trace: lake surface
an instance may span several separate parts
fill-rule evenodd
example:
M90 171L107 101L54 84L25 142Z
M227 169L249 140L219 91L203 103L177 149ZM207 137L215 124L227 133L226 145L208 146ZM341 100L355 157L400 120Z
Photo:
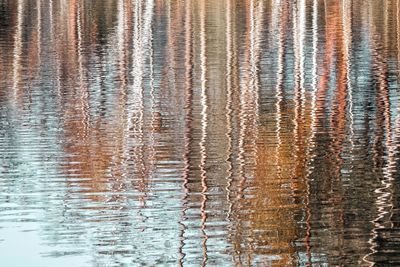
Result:
M271 0L85 0L0 0L0 266L6 266L397 266L400 262L400 0L299 0L295 1Z

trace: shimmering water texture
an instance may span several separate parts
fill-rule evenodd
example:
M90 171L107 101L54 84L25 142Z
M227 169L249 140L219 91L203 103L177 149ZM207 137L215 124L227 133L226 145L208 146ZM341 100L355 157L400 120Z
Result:
M0 0L0 266L11 266L301 266L400 266L400 0L175 0Z

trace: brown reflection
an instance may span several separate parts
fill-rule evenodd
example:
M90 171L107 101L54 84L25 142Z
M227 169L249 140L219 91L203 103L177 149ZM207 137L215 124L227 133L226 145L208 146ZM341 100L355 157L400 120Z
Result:
M184 25L185 31L185 128L184 139L185 143L184 148L184 156L183 154L184 162L183 183L182 185L184 193L182 201L182 210L181 215L182 217L180 223L181 227L179 251L179 266L184 266L183 262L186 255L184 251L185 241L185 234L187 227L184 222L187 218L186 213L188 209L188 200L189 188L188 188L190 168L190 144L192 140L191 133L191 124L193 95L192 89L193 77L193 45L192 12L192 2L190 0L185 3L185 21Z
M326 6L328 14L329 26L327 30L327 39L335 39L337 67L337 82L335 90L331 117L330 118L330 124L333 131L331 137L333 141L331 145L333 153L333 160L336 161L334 173L335 177L340 178L340 172L343 161L341 157L341 153L343 150L343 144L345 137L345 132L347 120L346 116L347 106L347 97L348 93L347 82L348 65L345 56L345 49L343 24L341 23L342 9L342 5L338 3Z
M397 145L397 149L399 149L400 143L400 100L397 106L397 116L395 124L395 134L394 141ZM397 31L397 55L398 71L398 84L400 84L400 31ZM399 29L400 27L400 0L397 0L396 5L396 17L397 19L396 24L396 28Z
M41 9L42 9L40 5L42 1L36 1L33 7L31 2L28 3L28 7L32 8L36 8L37 12L36 13L36 21L34 22L35 30L30 32L29 40L33 40L27 43L27 54L28 52L27 61L28 75L29 83L28 87L32 87L34 80L39 74L39 69L41 65L40 61L41 39Z
M278 61L276 93L276 134L271 140L260 136L267 136L267 129L263 128L257 129L258 117L252 112L258 109L258 94L260 90L259 80L260 46L263 36L262 27L266 8L262 2L250 1L247 4L247 15L246 42L248 54L245 54L246 61L245 69L248 76L244 76L243 93L243 102L241 117L242 123L241 127L243 142L242 152L244 162L248 165L244 168L242 184L240 182L239 197L241 194L240 204L237 208L241 225L235 237L241 239L234 239L237 243L235 247L239 256L237 260L238 264L247 265L264 264L268 263L278 266L294 265L292 242L296 239L296 232L291 210L297 208L286 196L287 189L279 189L291 181L293 169L289 167L291 159L290 152L284 148L290 139L289 135L285 135L281 132L285 127L282 117L283 109L283 92L284 58L285 48L284 43L287 38L286 27L291 5L286 3L282 4L276 3L272 6L273 18L272 25L276 25L279 36L276 40L278 49ZM251 226L244 227L247 223ZM271 147L271 143L276 145ZM254 171L250 168L254 166Z
M226 199L229 206L227 211L226 220L231 223L232 217L233 201L232 196L233 172L233 161L232 157L233 153L233 118L232 118L234 110L232 107L233 101L233 92L236 86L237 89L237 75L234 75L237 70L232 66L236 66L235 62L237 54L236 53L236 48L234 40L235 30L234 20L235 16L232 0L226 0L226 51L227 55L226 64L226 104L225 108L226 116L226 129L227 127L226 137L228 141L228 145L226 151L226 161L228 165L226 176Z
M73 101L64 105L67 107L64 111L65 118L75 118L73 119L67 119L65 125L65 133L67 140L79 140L78 142L74 141L65 144L65 151L72 156L70 161L76 163L75 167L65 166L68 175L77 176L73 178L82 178L87 180L80 182L80 186L83 188L82 193L89 193L88 198L94 201L106 201L106 197L95 193L107 191L105 180L105 173L111 160L110 154L107 156L106 147L101 145L102 133L98 126L95 129L90 127L88 85L84 63L84 59L82 43L82 23L81 18L82 10L82 6L75 1L69 3L67 16L68 24L68 37L70 50L77 52L68 56L68 65L64 66L69 74L75 73L78 82L68 81L66 83L72 83L71 86L76 88L73 97L68 100Z
M314 210L312 219L316 221L324 221L324 228L328 233L332 231L337 233L334 239L328 241L329 237L321 231L316 230L311 232L312 236L316 239L326 243L329 248L327 251L316 248L313 253L328 253L333 257L340 257L343 255L344 237L342 232L344 228L343 193L341 173L343 166L343 161L342 156L346 134L348 93L347 83L348 65L345 56L345 50L344 33L342 21L343 7L341 2L331 1L326 1L324 6L325 24L325 54L323 66L323 71L319 83L319 87L317 91L317 98L316 113L318 120L318 126L322 128L321 130L329 125L329 134L321 133L317 132L320 138L329 138L328 146L322 145L331 154L326 156L328 164L327 169L323 171L320 188L314 190L321 190L327 193L314 192L321 200L329 204L321 210ZM330 215L328 206L334 207L335 213ZM325 114L330 111L329 121L325 119ZM320 218L324 214L328 214L326 219ZM334 82L333 89L331 84L333 79ZM329 95L332 94L331 100Z
M268 262L274 266L294 266L295 262L293 256L294 250L292 243L296 238L296 229L293 218L293 210L297 208L289 197L291 190L293 174L292 161L294 159L288 146L290 146L293 136L287 134L287 130L291 128L290 123L285 117L285 113L287 110L285 103L285 88L284 84L285 70L285 43L288 38L290 33L287 29L290 14L298 15L297 11L294 6L289 3L276 3L273 7L275 14L273 14L276 21L271 22L278 27L278 36L277 40L278 52L277 57L276 107L276 113L274 114L276 122L275 137L268 139L260 140L257 146L257 161L255 171L254 185L256 189L253 202L250 209L255 211L254 215L249 215L254 225L253 235L255 239L253 256L255 260L257 255L265 255L262 262ZM260 129L260 135L265 137L267 129Z
M397 65L398 71L398 84L400 81L400 31L396 31L396 37L397 45L396 49L397 55L397 61L398 67ZM396 3L396 9L395 7L396 13L396 19L395 28L398 29L399 29L400 25L400 0L397 0ZM399 109L400 107L400 103L399 103L397 108ZM396 131L399 130L398 126L397 128L396 126Z
M372 69L375 81L377 115L376 113L376 130L374 144L374 162L375 166L382 167L382 177L379 188L375 189L376 197L375 203L377 210L377 217L373 220L374 228L371 233L372 237L369 241L371 245L371 253L366 256L365 260L371 264L374 263L370 261L375 258L380 261L382 250L381 246L383 238L390 242L390 229L394 227L392 222L394 198L393 194L395 177L393 176L396 171L397 161L395 157L396 146L392 142L393 135L392 126L391 109L388 80L389 75L388 70L388 49L389 45L388 28L389 28L388 21L389 16L388 11L388 5L385 1L383 9L378 11L383 13L382 19L383 21L383 29L379 29L375 24L371 25L372 32L371 41L372 48L375 53L372 58L373 65ZM384 237L387 231L389 237ZM386 160L382 155L387 154ZM375 8L373 4L369 8ZM375 16L370 19L373 21ZM374 15L374 12L370 12Z
M71 156L69 161L74 162L73 167L66 165L66 172L76 179L84 179L78 183L83 188L81 192L87 194L87 198L96 201L116 201L116 196L107 197L105 192L120 192L130 188L144 193L138 197L143 207L146 194L147 178L154 169L153 165L155 161L154 140L155 112L149 110L150 115L144 111L143 94L143 87L148 85L143 83L143 70L145 59L150 58L152 49L149 45L151 30L152 4L138 3L134 6L121 0L119 4L117 53L116 66L118 66L117 77L120 84L118 104L117 120L109 121L106 117L93 114L94 107L91 103L89 88L97 85L88 77L88 72L96 73L102 69L91 69L85 64L89 60L88 53L94 53L85 46L83 38L83 27L82 14L85 14L84 4L73 2L69 3L67 16L69 23L68 48L77 53L68 55L68 65L63 66L69 74L75 73L77 83L73 80L64 81L63 87L74 87L78 89L69 96L68 102L64 103L65 108L64 115L66 119L65 128L66 139L72 141L65 143L65 151ZM149 137L145 138L143 132L149 117L152 129ZM128 85L129 75L128 67L133 59L133 67L131 72L134 76L132 85ZM128 54L129 42L133 42L136 49L130 59ZM123 31L131 21L133 34ZM139 12L134 16L137 21L132 21L132 11ZM135 180L126 180L134 174ZM74 65L78 67L75 72ZM151 82L150 87L154 87Z

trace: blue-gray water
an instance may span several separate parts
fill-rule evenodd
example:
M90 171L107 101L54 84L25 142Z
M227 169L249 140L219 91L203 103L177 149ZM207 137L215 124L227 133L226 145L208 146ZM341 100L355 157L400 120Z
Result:
M400 0L280 0L86 0L0 0L0 266L326 266L400 266Z

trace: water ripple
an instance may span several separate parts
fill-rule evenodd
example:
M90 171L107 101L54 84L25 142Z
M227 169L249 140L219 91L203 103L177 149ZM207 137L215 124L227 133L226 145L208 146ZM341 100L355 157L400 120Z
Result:
M36 1L0 1L0 255L4 266L175 266L312 266L317 265L374 266L399 265L399 200L400 89L400 1L332 1L234 0L178 1L140 0Z

